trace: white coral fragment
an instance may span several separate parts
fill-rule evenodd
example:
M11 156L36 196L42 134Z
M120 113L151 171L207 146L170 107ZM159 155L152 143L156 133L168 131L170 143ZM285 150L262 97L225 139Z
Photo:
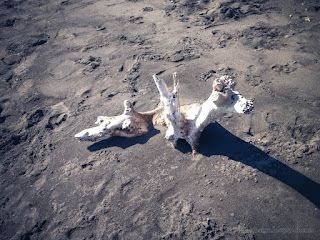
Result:
M179 91L179 80L178 76L175 72L173 75L173 82L174 86L173 91L170 92L164 81L154 74L153 79L157 87L160 94L160 105L155 109L148 112L137 112L129 101L124 102L125 109L122 115L110 117L99 116L96 122L97 127L86 129L75 135L76 138L83 141L95 141L107 139L113 136L134 137L142 135L147 133L149 124L158 125L164 125L168 128L164 137L175 147L178 139L184 139L188 142L195 154L198 143L198 140L201 133L208 125L224 115L228 113L238 113L243 114L252 113L253 109L253 102L244 98L244 97L234 90L235 84L229 76L223 76L213 81L213 90L208 99L201 104L195 104L180 106Z

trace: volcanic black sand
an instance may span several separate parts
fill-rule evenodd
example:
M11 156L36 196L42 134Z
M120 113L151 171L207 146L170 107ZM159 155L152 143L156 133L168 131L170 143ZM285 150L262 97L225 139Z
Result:
M218 0L2 0L0 4L0 130L1 163L0 168L0 239L261 239L320 239L320 62L320 2L316 0L254 0L250 1ZM116 137L95 143L77 141L73 136L82 130L94 126L97 115L114 116L122 113L124 99L134 101L137 111L146 111L157 107L159 95L151 75L157 73L171 86L173 71L181 75L181 104L201 102L211 94L213 79L228 74L237 82L236 90L248 99L255 98L255 112L251 115L229 115L208 126L202 134L197 156L192 156L190 146L184 141L179 141L177 149L172 149L164 138L165 128L152 129L147 135L130 139Z

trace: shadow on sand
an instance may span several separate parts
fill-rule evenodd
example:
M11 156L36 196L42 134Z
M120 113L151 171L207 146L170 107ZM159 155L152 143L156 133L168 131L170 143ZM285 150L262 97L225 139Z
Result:
M257 169L262 172L286 184L301 194L319 208L320 206L320 185L307 177L272 157L253 145L242 140L229 132L218 123L212 123L204 130L200 138L198 152L206 156L219 155L223 155Z
M91 152L97 151L102 149L111 147L116 146L125 149L136 144L144 144L152 137L160 133L160 130L158 130L152 127L150 127L148 133L144 135L138 137L130 138L118 137L114 137L104 140L95 143L89 146L88 149Z
M320 185L307 177L272 157L253 145L242 140L231 133L224 128L218 123L212 123L204 130L200 138L199 143L198 152L204 156L221 155L226 156L234 160L255 168L264 173L286 184L304 196L319 208L320 208ZM161 132L155 128L151 128L148 134L134 138L127 138L115 137L92 144L87 148L91 152L110 147L117 146L125 149L136 144L144 144L152 137ZM177 149L184 153L187 153L191 151L190 147L185 141L179 140Z

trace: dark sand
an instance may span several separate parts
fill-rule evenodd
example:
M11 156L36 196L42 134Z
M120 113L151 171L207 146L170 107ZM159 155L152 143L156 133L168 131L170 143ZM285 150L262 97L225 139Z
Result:
M0 239L261 239L320 239L320 153L320 41L320 1L274 0L237 1L233 0L208 1L202 0L102 0L2 0L0 4L0 81L0 147L1 151L0 180ZM236 89L246 97L255 99L255 113L251 115L229 115L206 128L200 139L199 154L194 157L185 141L179 141L178 149L172 149L164 139L165 129L154 129L147 135L132 139L114 138L96 143L78 142L73 136L78 132L93 125L98 115L112 116L123 112L123 100L127 99L135 102L136 110L143 111L152 109L157 105L159 96L151 74L158 73L171 85L171 74L176 71L181 75L181 100L183 104L201 102L209 96L213 79L229 73L237 83Z

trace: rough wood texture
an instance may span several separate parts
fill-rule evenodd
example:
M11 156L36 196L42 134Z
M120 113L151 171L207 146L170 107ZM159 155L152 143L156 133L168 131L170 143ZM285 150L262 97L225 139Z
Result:
M132 103L126 100L124 104L125 109L122 115L110 117L99 116L96 122L97 127L86 129L75 135L76 138L82 141L95 141L107 139L113 136L134 137L148 133L149 124L158 125L164 125L168 128L164 137L175 147L178 139L184 139L188 142L195 154L198 143L198 140L201 133L209 124L228 113L236 113L245 114L252 113L253 109L253 101L246 99L234 90L235 83L227 76L223 76L217 79L213 83L213 90L208 99L201 104L195 104L180 106L179 93L179 80L178 76L175 72L173 75L173 91L170 92L164 81L154 74L153 78L160 94L160 102L157 108L148 112L137 112L133 107Z

